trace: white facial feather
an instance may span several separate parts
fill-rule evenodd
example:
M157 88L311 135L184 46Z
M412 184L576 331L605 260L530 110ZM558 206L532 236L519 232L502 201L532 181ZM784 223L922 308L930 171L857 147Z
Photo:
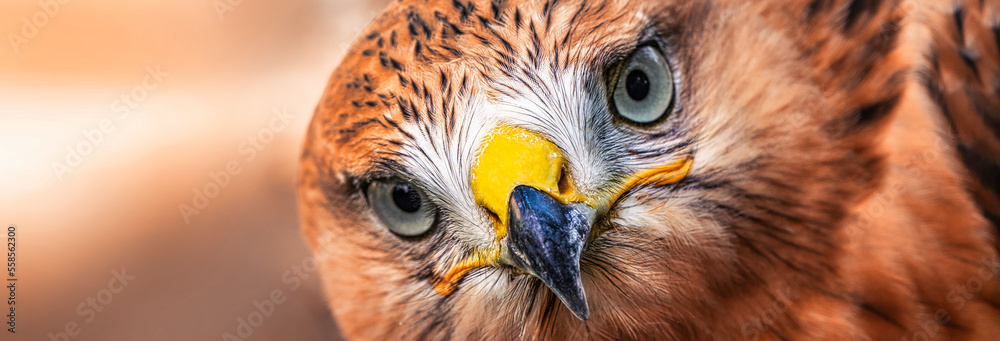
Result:
M452 131L447 131L447 125L419 121L402 126L414 138L404 146L404 166L448 214L449 230L470 247L490 247L495 241L493 223L475 201L471 188L471 171L483 142L493 127L506 124L524 128L543 134L561 149L569 164L571 177L578 190L587 195L597 195L613 186L623 172L630 173L669 163L677 155L662 155L651 158L630 157L625 151L626 147L654 149L662 148L664 141L645 141L623 130L613 127L600 75L588 67L569 66L554 72L552 66L547 64L531 71L538 77L535 83L506 77L487 80L470 76L471 90L465 99L456 98L453 104L456 122ZM465 71L451 64L452 72Z

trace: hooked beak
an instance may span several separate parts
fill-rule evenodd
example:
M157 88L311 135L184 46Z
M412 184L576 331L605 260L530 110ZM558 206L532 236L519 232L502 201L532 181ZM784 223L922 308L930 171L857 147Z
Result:
M591 230L596 213L595 209L581 203L566 205L562 204L548 194L533 187L520 185L514 188L510 195L507 245L513 264L524 271L537 277L580 319L587 320L590 315L580 274L580 258Z
M495 243L492 248L477 249L454 265L435 283L434 290L443 295L449 295L468 271L481 266L512 266L541 280L579 319L589 319L589 309L582 282L580 261L587 244L594 234L592 230L597 217L607 213L618 198L632 188L642 184L668 184L677 182L684 178L691 169L692 161L688 158L634 173L598 196L589 197L579 192L566 174L567 161L559 148L540 134L518 127L500 126L492 131L484 142L472 171L471 188L478 204L494 214Z

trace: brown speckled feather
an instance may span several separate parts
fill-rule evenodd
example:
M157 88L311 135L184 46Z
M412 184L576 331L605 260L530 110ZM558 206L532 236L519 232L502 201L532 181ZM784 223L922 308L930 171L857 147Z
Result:
M1000 196L1000 1L889 0L733 1L581 1L402 0L393 4L362 33L331 79L310 126L302 155L299 191L304 233L317 255L330 306L344 335L358 339L519 339L1000 340L1000 260L997 255ZM436 293L434 283L463 256L494 241L489 216L471 201L467 172L484 125L512 102L550 119L542 126L567 154L572 176L582 191L600 192L639 164L654 164L669 156L689 155L695 163L686 179L668 186L641 186L628 191L602 221L606 230L589 244L581 263L591 318L580 321L537 279L499 266L474 269L449 296ZM652 35L665 47L678 82L675 110L665 120L648 127L623 127L606 108L607 70ZM373 212L363 190L369 182L389 176L410 179L424 186L438 209L435 228L420 238L400 238L387 230ZM560 144L559 136L587 136L584 145ZM584 112L580 125L557 120Z
M968 170L966 183L981 209L984 216L995 226L1000 227L1000 3L993 1L984 2L968 1L953 7L941 5L928 22L933 29L930 35L928 58L931 62L921 72L922 80L937 108L948 122L947 126L956 137L955 143L960 159Z

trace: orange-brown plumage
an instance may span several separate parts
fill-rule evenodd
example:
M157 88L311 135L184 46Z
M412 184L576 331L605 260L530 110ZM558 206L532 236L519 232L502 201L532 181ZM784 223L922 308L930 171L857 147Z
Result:
M299 192L305 236L317 255L331 308L343 333L350 338L565 339L1000 339L1000 260L997 255L1000 202L1000 1L768 1L428 1L395 2L367 28L333 75L310 126L303 152ZM630 186L596 220L579 265L590 318L578 319L537 277L500 255L467 273L447 296L434 291L443 276L469 256L485 250L510 252L495 231L496 217L475 199L468 183L486 130L497 124L519 126L549 138L566 157L565 177L584 195L605 196L635 173L684 157L694 161L680 182ZM674 102L663 118L648 124L629 124L611 102L616 66L642 46L657 46L669 62L676 85ZM369 184L391 178L421 188L435 208L434 227L417 237L395 235L373 211Z

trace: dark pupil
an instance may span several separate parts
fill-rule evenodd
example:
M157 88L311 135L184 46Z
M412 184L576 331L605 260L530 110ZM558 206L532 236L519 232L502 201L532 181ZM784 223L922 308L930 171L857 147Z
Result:
M629 96L636 101L641 101L647 97L650 91L649 79L645 73L639 70L634 70L627 75L626 82L626 89Z
M392 197L395 204L403 211L409 213L417 212L420 208L421 202L419 194L408 184L398 184L394 186L392 193Z

